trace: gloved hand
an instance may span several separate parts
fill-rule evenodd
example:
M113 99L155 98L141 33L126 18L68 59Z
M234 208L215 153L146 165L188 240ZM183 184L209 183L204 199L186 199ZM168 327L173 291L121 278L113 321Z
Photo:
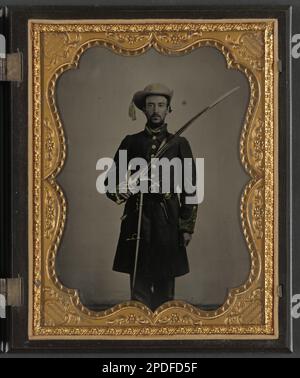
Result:
M118 197L126 201L130 198L132 194L131 192L126 192L128 193L118 193Z
M126 189L127 190L123 192L125 193L120 193L120 186L118 187L117 188L117 195L118 199L122 201L126 201L130 198L133 193L129 190L128 186L125 187ZM124 185L122 182L121 186L122 185L123 189L124 189Z
M192 239L192 234L185 232L184 231L183 236L184 247L187 247L188 245Z

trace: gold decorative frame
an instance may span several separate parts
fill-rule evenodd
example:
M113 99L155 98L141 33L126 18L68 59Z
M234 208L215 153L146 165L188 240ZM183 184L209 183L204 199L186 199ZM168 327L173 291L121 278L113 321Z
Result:
M277 131L278 127L277 104L278 91L277 20L153 20L65 21L29 20L29 227L29 339L241 339L278 339L278 278L277 234L278 222ZM241 161L249 176L249 181L242 195L240 205L241 224L251 257L251 271L247 282L242 286L231 290L223 306L216 311L203 311L187 303L180 301L168 302L153 313L141 303L135 302L122 303L106 311L94 312L83 306L76 290L66 288L60 283L55 271L55 261L66 219L67 207L64 195L56 180L57 175L63 167L66 154L64 131L55 100L55 88L57 79L67 70L77 68L80 58L85 51L94 46L102 46L122 55L133 56L141 54L152 48L163 54L174 55L184 54L203 46L210 46L219 50L225 57L228 68L242 71L248 80L251 94L248 108L240 139L240 153Z

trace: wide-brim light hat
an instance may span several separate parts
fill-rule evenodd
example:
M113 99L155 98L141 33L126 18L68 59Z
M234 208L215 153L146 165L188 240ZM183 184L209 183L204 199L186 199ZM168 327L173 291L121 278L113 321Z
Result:
M164 85L159 83L154 83L156 84L151 84L145 87L144 90L139 91L134 94L133 99L133 103L141 110L142 110L145 104L145 100L147 96L156 95L164 96L168 99L169 103L173 95L173 91L168 88L168 87Z
M129 116L134 120L136 119L134 107L134 104L138 109L143 110L143 109L145 105L145 101L146 97L153 95L163 96L167 98L169 103L170 103L171 100L173 95L173 91L171 90L166 86L160 83L155 83L147 86L142 90L135 93L132 100L129 110Z

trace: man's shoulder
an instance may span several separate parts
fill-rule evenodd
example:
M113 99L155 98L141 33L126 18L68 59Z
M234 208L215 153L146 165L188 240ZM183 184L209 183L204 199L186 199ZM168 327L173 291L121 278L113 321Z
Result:
M177 136L176 137L174 140L175 141L178 143L189 143L186 137L185 137L181 135ZM175 134L168 131L167 134L168 139L170 139L174 137L175 135Z
M182 136L181 135L178 139L178 142L177 142L182 155L182 156L186 156L186 157L191 155L192 154L191 147L190 143L186 137Z
M177 139L177 143L182 146L190 145L189 144L189 142L187 138L183 136L180 136L175 139Z
M137 133L131 134L125 135L127 136L123 139L126 140L129 142L129 141L133 141L138 139L144 137L145 134L144 131L142 131Z

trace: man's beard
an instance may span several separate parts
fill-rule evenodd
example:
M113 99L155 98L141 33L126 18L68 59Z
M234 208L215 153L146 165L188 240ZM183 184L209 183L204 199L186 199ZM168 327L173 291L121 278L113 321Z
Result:
M152 118L154 118L154 116L151 116L149 120L148 118L148 123L151 128L155 129L160 127L164 124L164 120L159 116L156 115L155 117L160 118L160 121L158 122L154 122L153 123Z

